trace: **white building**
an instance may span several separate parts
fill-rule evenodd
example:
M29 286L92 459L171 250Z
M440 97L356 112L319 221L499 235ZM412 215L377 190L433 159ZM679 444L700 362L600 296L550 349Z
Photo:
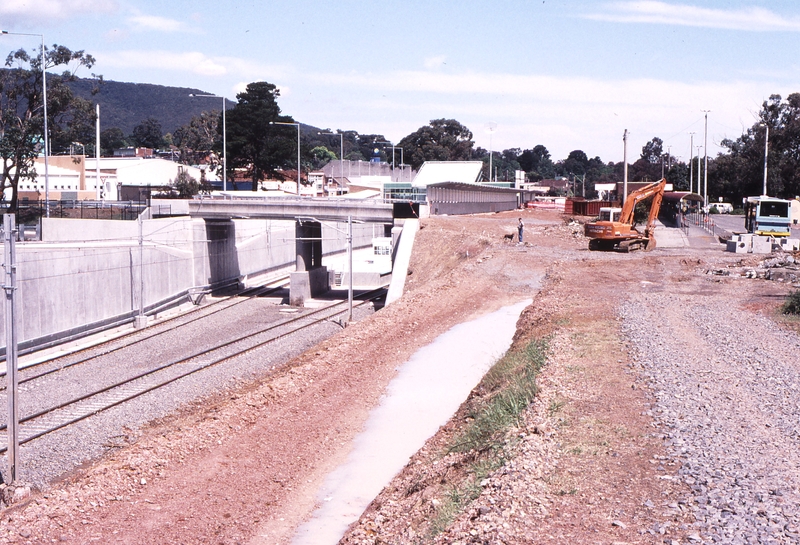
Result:
M48 192L49 200L93 200L97 198L98 192L97 159L80 155L71 156L49 156L48 161L48 174L46 183L44 163L43 158L38 158L33 166L37 174L35 179L24 179L19 182L18 195L20 200L43 200ZM133 188L135 194L139 188L158 188L172 185L182 168L187 174L199 182L203 174L203 169L157 158L146 159L139 157L109 157L100 159L99 170L100 200L126 200L124 188ZM209 170L204 177L210 182L219 178ZM10 199L10 189L6 189L6 200Z

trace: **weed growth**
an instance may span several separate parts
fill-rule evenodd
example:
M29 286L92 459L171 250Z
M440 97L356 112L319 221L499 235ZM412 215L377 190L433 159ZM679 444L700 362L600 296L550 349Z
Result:
M481 387L490 394L470 411L471 423L450 449L451 452L485 451L493 447L508 428L518 423L520 415L534 399L537 392L536 375L546 361L546 342L537 339L518 352L508 353L493 366L483 379Z
M796 290L788 295L782 307L782 313L787 314L800 315L800 290Z
M519 351L509 353L497 362L483 378L480 388L488 393L475 404L469 413L471 423L449 448L449 452L474 452L473 461L468 469L468 477L449 490L438 507L429 529L430 535L434 536L445 530L459 513L481 494L481 482L506 462L506 456L504 448L506 434L509 428L518 424L521 414L532 402L537 392L536 375L546 362L546 342L537 339Z

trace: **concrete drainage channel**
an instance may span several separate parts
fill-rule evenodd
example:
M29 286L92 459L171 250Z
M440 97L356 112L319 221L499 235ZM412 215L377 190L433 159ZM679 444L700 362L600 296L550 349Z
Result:
M371 412L363 432L355 439L353 449L346 462L330 474L318 492L319 508L313 513L312 518L298 529L292 541L293 545L320 545L337 543L351 523L357 520L369 503L404 465L413 454L451 417L488 370L510 347L518 319L524 308L531 304L531 300L526 300L475 320L456 326L413 355L411 359L400 367L398 374L389 385L382 403Z

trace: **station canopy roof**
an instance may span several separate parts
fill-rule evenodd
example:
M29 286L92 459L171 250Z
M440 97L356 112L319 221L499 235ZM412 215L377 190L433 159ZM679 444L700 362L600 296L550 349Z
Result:
M422 166L412 182L412 187L426 187L432 184L437 184L447 182L453 182L471 184L476 184L480 181L483 165L483 161L426 161Z
M664 201L674 203L684 202L687 201L704 202L704 198L700 194L684 191L673 191L671 192L665 192L663 198Z

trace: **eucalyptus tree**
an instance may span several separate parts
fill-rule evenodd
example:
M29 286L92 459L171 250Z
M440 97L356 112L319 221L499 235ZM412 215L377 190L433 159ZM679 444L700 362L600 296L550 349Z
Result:
M96 59L82 51L73 51L57 44L50 48L45 47L44 56L41 51L30 53L22 49L9 53L5 62L5 69L0 70L0 160L2 164L0 175L0 193L5 198L6 190L11 189L8 211L16 211L20 180L33 179L38 175L34 165L36 158L44 152L44 130L43 75L48 69L64 67L62 74L47 74L47 109L50 131L54 137L50 149L57 151L65 147L78 135L85 135L95 119L86 100L74 96L66 84L76 77L76 72L81 68L91 69Z

